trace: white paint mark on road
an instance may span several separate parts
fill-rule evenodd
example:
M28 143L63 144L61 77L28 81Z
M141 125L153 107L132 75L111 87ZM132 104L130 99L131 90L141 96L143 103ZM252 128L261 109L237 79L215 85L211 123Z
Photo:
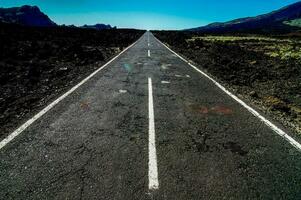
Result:
M153 98L152 83L152 79L150 78L148 78L148 85L149 105L149 164L149 173L148 171L149 179L149 190L155 190L159 188L158 176L157 157L155 139L156 141L155 134L155 130L154 115Z
M187 78L190 78L190 75L186 75Z
M47 112L73 92L78 88L85 83L100 71L110 64L122 54L137 43L141 38L125 49L112 59L104 65L95 71L79 83L64 94L50 104L34 116L9 135L4 139L0 142L0 149L1 149L14 139L16 137L20 134L32 124L41 117Z
M148 46L150 46L150 43L148 43Z
M148 57L150 57L150 50L148 50Z
M170 82L168 81L161 81L162 84L170 84Z
M148 36L148 44L149 42L149 33L147 34Z
M163 65L160 67L164 70L167 70L169 68L167 66Z
M178 77L182 77L182 75L175 74L177 75L174 76Z
M286 140L299 151L301 151L301 144L299 143L285 132L270 121L260 114L254 109L248 105L236 96L229 91L219 83L212 78L204 72L199 69L181 56L172 50L167 46L161 42L161 41L156 38L156 40L164 46L176 56L178 57L185 62L194 69L210 80L219 88L231 97L245 108L256 117L258 118L274 131L277 134Z
M163 70L167 70L170 66L173 66L170 64L162 64L161 67Z
M121 90L123 89L119 90L119 93L127 93L127 90Z

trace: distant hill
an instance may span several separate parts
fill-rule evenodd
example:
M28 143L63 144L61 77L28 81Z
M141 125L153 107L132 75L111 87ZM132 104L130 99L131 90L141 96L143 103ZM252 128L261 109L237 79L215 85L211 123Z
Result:
M46 15L42 12L40 10L37 6L31 6L25 5L20 7L4 8L0 8L0 22L10 23L14 23L23 25L28 26L36 26L45 27L56 26L56 23L55 23Z
M249 17L237 19L228 22L220 23L213 23L206 26L190 29L188 31L194 31L206 33L216 33L239 32L266 32L264 33L277 32L284 33L293 32L301 29L301 2L298 2L267 14L260 15L255 17Z
M57 26L57 24L50 19L47 15L40 11L40 10L37 6L33 6L25 5L20 7L4 8L0 8L0 22L5 23L18 24L28 26L46 27L50 27ZM93 25L85 25L78 28L87 28L99 30L112 29L117 27L113 27L110 25L100 24L97 24ZM72 25L68 27L71 27L76 28L76 26ZM65 26L67 25L62 25Z
M112 28L116 29L116 27L112 27L111 25L100 24L97 24L93 25L85 25L80 27L83 28L88 28L92 29L101 30L114 29Z

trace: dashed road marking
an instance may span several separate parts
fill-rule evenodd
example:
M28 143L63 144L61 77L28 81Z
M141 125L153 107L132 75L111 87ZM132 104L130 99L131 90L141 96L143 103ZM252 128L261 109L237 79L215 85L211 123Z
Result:
M119 93L127 93L127 90L123 90L121 89L120 88Z
M170 64L162 64L161 67L163 70L167 70L170 66L173 66Z
M149 189L150 191L159 189L158 173L157 160L156 145L155 140L156 140L155 136L155 132L154 113L153 98L152 79L150 78L148 78L148 86L149 106L149 164L148 162L149 168L148 174L149 178Z
M149 33L147 34L148 36L148 44L149 42Z
M152 56L150 54L150 50L148 50L148 57Z
M285 132L270 121L260 114L254 109L248 105L236 96L229 91L219 83L212 78L204 72L199 69L181 56L174 51L170 49L170 48L155 37L156 40L165 47L177 57L184 61L185 62L194 69L205 77L209 79L211 81L219 88L227 94L245 108L252 114L263 122L277 134L286 140L294 147L299 151L301 151L301 144L299 143Z
M161 81L162 84L169 84L171 82L167 81Z

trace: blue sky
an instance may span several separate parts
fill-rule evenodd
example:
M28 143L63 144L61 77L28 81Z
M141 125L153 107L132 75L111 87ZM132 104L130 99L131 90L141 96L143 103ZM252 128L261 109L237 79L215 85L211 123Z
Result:
M59 24L73 24L77 25L101 23L111 24L111 25L124 28L128 27L132 28L151 29L182 29L200 26L213 22L221 22L241 17L252 16L265 13L298 1L294 0L181 0L93 0L0 0L0 7L7 7L18 6L26 4L39 6L52 20Z

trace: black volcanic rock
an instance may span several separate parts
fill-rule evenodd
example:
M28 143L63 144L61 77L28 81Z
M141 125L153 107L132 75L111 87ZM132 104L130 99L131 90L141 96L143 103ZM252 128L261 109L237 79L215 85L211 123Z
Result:
M93 25L85 25L80 28L87 28L99 30L103 30L114 29L112 28L116 29L116 27L112 27L111 25L100 24L97 24Z
M300 19L301 17L301 2L298 2L291 5L285 7L273 12L266 14L261 15L254 17L249 17L237 19L228 22L220 23L213 23L206 26L190 29L190 31L194 31L208 33L216 33L239 32L288 32L295 31L299 29L298 27L288 25L286 22L291 20Z
M1 22L10 23L14 23L23 25L28 26L38 26L45 27L56 26L56 24L52 21L51 21L49 17L42 12L40 10L37 6L30 6L26 5L21 7L5 8L0 8L0 20Z

